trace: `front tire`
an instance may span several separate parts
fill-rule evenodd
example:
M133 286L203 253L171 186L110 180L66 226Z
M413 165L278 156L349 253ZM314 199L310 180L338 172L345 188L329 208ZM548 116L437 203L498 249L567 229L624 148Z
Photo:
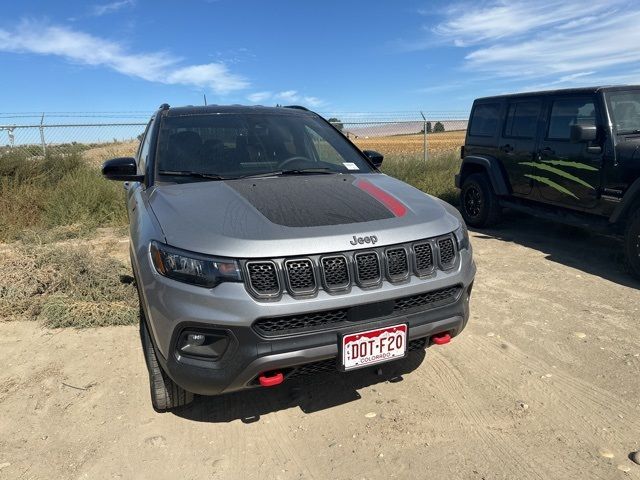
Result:
M473 227L486 227L496 224L500 220L501 212L497 196L494 192L488 177L482 173L474 173L465 178L461 188L460 197L460 206L462 215L466 223Z
M159 364L155 348L151 339L150 334L142 308L141 307L140 320L140 335L147 368L149 373L150 391L153 408L158 412L162 412L187 405L193 401L194 395L176 384L166 373Z
M625 253L630 272L635 278L640 280L640 209L633 214L631 216L628 221L625 236Z

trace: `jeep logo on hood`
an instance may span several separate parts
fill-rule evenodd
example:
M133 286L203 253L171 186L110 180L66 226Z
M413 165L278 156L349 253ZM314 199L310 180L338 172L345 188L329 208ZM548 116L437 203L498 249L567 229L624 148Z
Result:
M377 236L373 235L361 237L358 237L354 235L351 241L350 242L351 245L366 244L370 244L374 245L376 244L378 240Z

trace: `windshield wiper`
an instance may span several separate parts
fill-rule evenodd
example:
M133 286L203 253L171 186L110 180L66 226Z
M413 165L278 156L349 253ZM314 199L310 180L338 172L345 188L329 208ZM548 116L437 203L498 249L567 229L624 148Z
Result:
M227 178L217 174L213 174L191 171L179 171L161 170L157 172L162 175L180 176L187 177L208 179L215 180L226 180Z
M632 130L626 130L620 131L619 130L618 135L637 134L640 134L640 129L636 129Z
M281 170L277 170L269 172L265 172L261 173L244 175L244 176L233 177L233 179L255 178L264 177L280 176L299 175L322 174L335 174L340 173L335 171L328 168L321 167L317 168L291 169Z

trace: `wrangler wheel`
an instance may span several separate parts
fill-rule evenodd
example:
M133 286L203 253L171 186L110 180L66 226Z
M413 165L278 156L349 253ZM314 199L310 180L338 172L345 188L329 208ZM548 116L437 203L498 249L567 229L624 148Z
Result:
M460 197L460 205L462 216L467 224L474 227L483 227L493 225L499 221L501 213L501 209L499 205L498 200L486 175L481 173L474 173L465 178L461 188Z

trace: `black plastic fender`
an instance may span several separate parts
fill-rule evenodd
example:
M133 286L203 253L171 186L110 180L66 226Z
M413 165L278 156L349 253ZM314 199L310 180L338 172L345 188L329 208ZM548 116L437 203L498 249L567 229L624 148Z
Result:
M640 178L637 178L631 185L624 195L621 202L619 203L609 219L610 223L615 223L625 219L632 214L636 209L640 208Z
M479 156L472 155L464 157L460 170L460 174L456 176L456 186L460 188L464 177L466 176L465 169L471 165L478 166L485 170L491 182L491 184L496 195L509 195L510 191L501 169L499 161L495 158L490 156Z

